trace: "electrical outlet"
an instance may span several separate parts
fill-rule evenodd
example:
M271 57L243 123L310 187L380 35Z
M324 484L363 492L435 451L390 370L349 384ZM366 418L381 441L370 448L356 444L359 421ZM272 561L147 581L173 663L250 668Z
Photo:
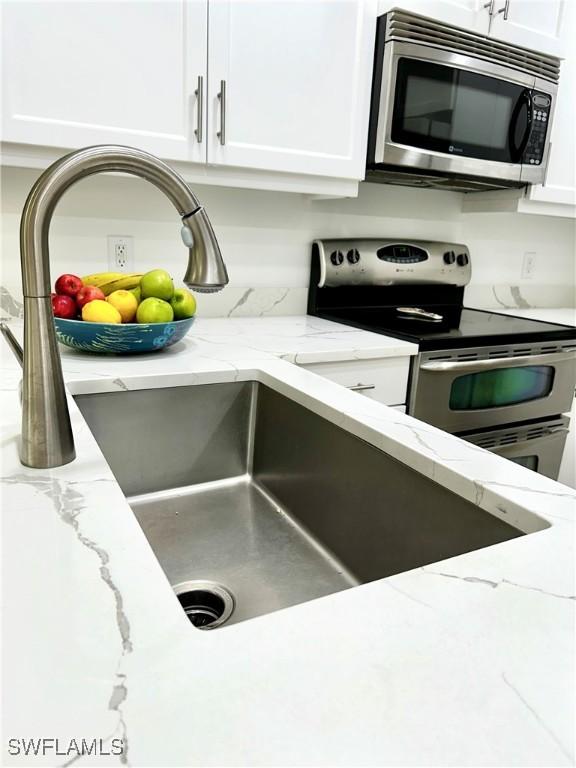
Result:
M107 240L108 244L108 266L110 271L125 272L130 272L134 270L133 238L130 236L108 236Z
M536 266L536 258L537 254L534 252L525 252L523 259L521 273L521 278L526 279L531 279L533 278Z

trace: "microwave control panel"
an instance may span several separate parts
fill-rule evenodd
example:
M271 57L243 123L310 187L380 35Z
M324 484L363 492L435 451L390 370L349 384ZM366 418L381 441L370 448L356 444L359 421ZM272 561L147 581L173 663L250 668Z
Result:
M524 163L532 165L538 165L542 162L546 141L546 135L551 109L551 98L548 94L537 92L533 92L531 97L532 107L532 117L530 134L528 142L522 159Z
M440 284L462 286L467 285L471 277L471 264L469 250L466 245L447 242L391 239L340 239L314 241L313 253L318 255L320 270L318 287L353 285L389 285L413 283L422 284Z

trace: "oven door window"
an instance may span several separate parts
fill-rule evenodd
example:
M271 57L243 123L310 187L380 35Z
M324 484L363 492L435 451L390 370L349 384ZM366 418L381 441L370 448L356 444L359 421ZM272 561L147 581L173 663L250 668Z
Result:
M393 142L457 156L464 156L511 163L520 162L529 134L531 120L530 91L507 81L425 61L401 57L398 61L396 86L391 137Z
M522 466L534 471L538 470L538 455L527 455L529 456L513 457L507 457L511 461Z
M504 368L463 375L454 379L451 386L449 408L454 411L476 410L515 405L539 399L548 396L552 389L554 378L554 368L550 366L524 366L518 367Z

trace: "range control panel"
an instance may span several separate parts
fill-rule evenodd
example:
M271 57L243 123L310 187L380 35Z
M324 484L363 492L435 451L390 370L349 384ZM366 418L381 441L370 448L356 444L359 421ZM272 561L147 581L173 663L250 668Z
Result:
M411 283L465 286L469 283L471 276L470 254L467 245L435 241L388 239L339 239L339 240L314 240L314 251L318 254L320 270L319 287L331 287L349 285L390 285Z
M533 92L531 98L531 126L529 138L522 160L526 164L537 165L541 164L546 144L546 137L547 129L551 108L551 97L545 93Z

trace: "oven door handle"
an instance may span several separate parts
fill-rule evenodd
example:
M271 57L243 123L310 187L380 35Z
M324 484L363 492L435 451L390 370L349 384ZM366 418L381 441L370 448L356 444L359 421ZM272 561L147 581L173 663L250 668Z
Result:
M532 355L525 357L519 357L497 358L453 362L449 361L443 362L430 362L424 363L419 366L420 370L428 372L441 373L456 371L459 372L473 372L484 369L497 369L512 364L516 365L527 366L558 363L572 359L576 359L576 350L559 353L555 353L536 355Z

